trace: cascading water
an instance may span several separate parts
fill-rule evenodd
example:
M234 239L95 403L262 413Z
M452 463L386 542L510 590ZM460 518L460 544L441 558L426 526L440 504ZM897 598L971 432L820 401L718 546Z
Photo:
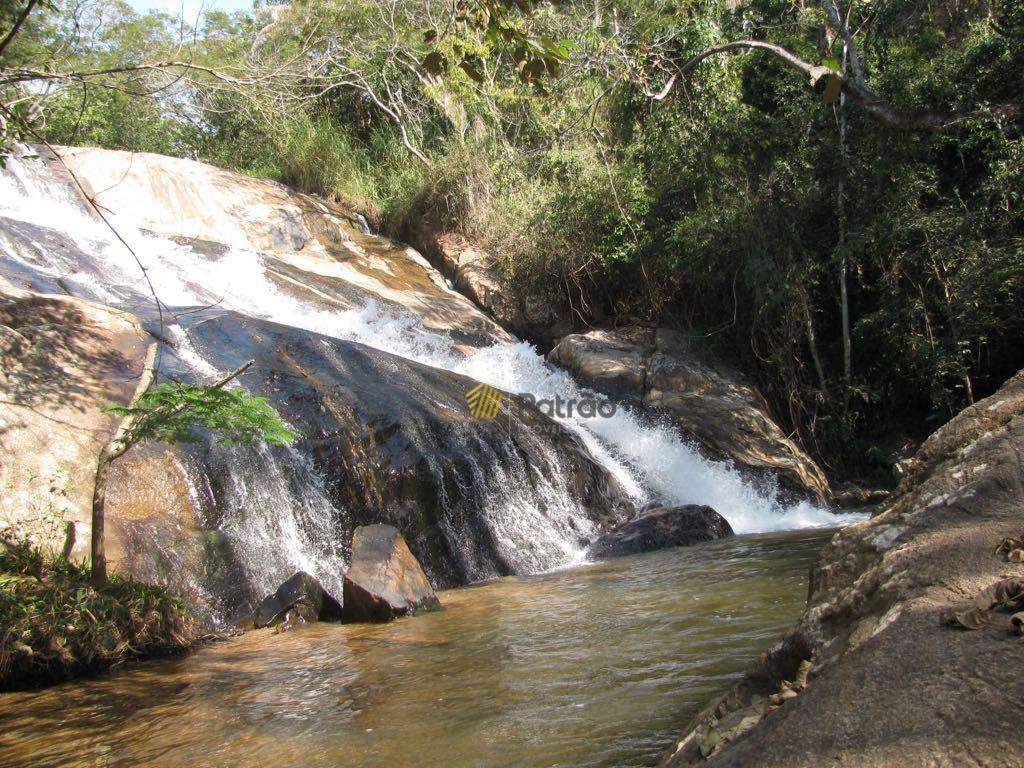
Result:
M155 293L167 307L217 306L237 313L373 347L410 360L462 374L507 391L530 394L539 399L598 397L579 386L568 374L550 367L528 343L500 344L467 352L446 335L426 329L416 316L385 309L372 299L353 309L331 309L285 292L268 276L266 258L243 242L225 243L226 250L213 258L172 240L143 232L131 211L106 211L107 218L141 258ZM152 298L134 256L71 190L49 181L40 162L11 157L0 180L0 273L52 282L84 298L135 309L151 306ZM620 407L608 418L561 417L557 420L579 436L591 452L636 502L708 503L726 517L738 533L834 525L850 519L805 503L785 505L774 491L753 488L730 465L705 460L668 426L647 424L628 408ZM297 567L312 571L328 583L340 570L344 555L331 547L332 522L346 517L327 498L310 463L296 453L254 450L225 457L229 480L225 485L227 503L218 527L233 540L234 549L254 588L268 590ZM533 497L522 490L522 479L532 468L510 465L477 467L474 472L489 494L484 516L495 540L519 572L534 572L582 560L582 541L594 534L594 525L549 479L535 484ZM177 356L203 381L219 373L194 347L187 331L170 318L164 332L174 343Z
M283 579L299 569L312 574L333 594L342 594L342 577L346 563L341 543L348 516L332 504L311 461L292 447L271 450L264 445L251 446L217 446L208 464L223 466L223 471L213 473L220 479L216 519L210 521L230 544L233 561L241 569L245 583L256 599L275 591Z

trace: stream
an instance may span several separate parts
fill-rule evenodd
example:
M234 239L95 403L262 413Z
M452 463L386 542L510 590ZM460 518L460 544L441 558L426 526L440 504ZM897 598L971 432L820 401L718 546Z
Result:
M533 576L509 577L440 594L445 610L383 625L314 625L278 635L266 630L208 647L186 658L139 663L105 678L75 681L40 692L0 696L0 764L41 766L359 766L369 768L468 766L652 766L669 750L687 722L783 633L804 606L807 569L829 534L816 530L745 536Z

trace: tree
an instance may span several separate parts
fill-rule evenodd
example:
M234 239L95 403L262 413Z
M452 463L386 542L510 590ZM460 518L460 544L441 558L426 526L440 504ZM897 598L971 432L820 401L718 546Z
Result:
M106 488L111 464L141 441L149 439L172 443L197 441L199 427L211 430L219 440L231 443L247 443L262 441L272 445L290 445L297 436L281 419L264 398L252 396L241 390L225 390L224 386L245 372L254 362L248 362L210 386L188 384L177 381L166 382L150 389L154 378L157 344L152 344L148 350L143 372L131 403L127 406L113 406L109 410L123 417L113 438L101 451L97 461L92 502L91 579L95 587L100 588L108 581L104 537Z

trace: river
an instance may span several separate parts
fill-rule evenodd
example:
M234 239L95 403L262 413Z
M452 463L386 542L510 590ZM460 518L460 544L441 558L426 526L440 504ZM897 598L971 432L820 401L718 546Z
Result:
M745 536L533 576L509 577L439 594L445 610L383 625L315 625L282 634L263 631L207 647L185 658L137 663L106 678L81 680L40 691L0 696L0 764L43 766L359 766L364 767L655 766L691 718L785 632L805 603L807 569L829 534L821 529Z

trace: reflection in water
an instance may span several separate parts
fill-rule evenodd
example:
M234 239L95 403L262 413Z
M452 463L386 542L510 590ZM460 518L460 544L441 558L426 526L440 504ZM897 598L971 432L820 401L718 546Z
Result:
M446 610L384 625L316 625L281 635L261 632L203 650L187 658L139 664L106 679L75 682L41 692L0 695L0 765L308 766L437 767L655 765L691 717L781 634L803 607L806 570L826 534L806 531L734 539L537 576L509 578L440 594Z

